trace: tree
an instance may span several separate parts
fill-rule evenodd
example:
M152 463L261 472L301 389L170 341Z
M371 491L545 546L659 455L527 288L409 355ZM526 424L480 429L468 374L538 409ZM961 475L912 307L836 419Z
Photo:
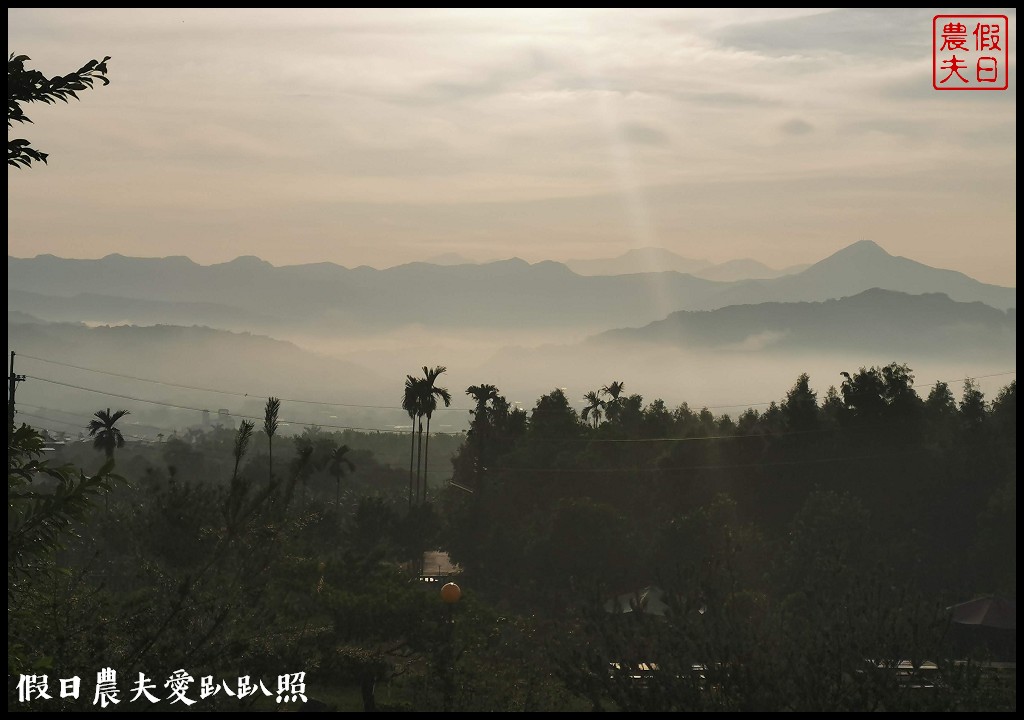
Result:
M619 398L624 389L624 383L621 381L614 381L610 384L602 387L601 393L608 396L610 399L605 406L605 413L609 421L614 421L618 416L620 408Z
M549 393L539 398L530 416L530 433L536 437L547 438L568 438L578 436L581 429L577 413L571 406L562 390L557 388Z
M481 470L484 464L484 457L489 436L493 435L495 406L501 398L496 386L489 384L469 386L465 392L476 400L475 409L470 411L473 416L469 432L467 445L471 446L474 452L474 475L478 485ZM490 411L487 406L488 402L492 404Z
M41 433L23 424L10 434L8 450L8 621L8 672L33 672L44 663L54 660L37 647L32 636L32 629L51 626L45 613L53 610L49 593L51 582L61 573L56 564L56 551L63 549L76 536L75 527L86 518L93 505L93 497L100 492L108 492L112 482L121 478L110 474L114 463L110 459L92 478L70 465L52 466L43 458L44 442Z
M621 381L614 381L609 385L604 386L601 390L602 393L610 396L613 400L617 400L624 389L624 383Z
M116 423L123 417L131 413L125 409L113 413L108 407L105 411L101 410L94 413L96 419L91 420L87 427L90 437L94 437L93 447L103 451L108 460L113 458L115 450L124 446L125 441L120 429L116 428Z
M273 457L272 450L273 438L278 429L278 415L280 407L280 400L275 397L268 397L265 409L265 416L263 429L268 439L268 487L273 486Z
M355 465L346 457L350 449L347 445L342 445L334 448L330 453L327 459L327 468L329 473L335 478L336 484L336 508L340 508L340 482L345 472L346 468L350 472L355 470Z
M1015 438L1016 422L1016 381L1014 380L1000 391L993 402L991 416L997 428L1009 438Z
M24 62L31 59L25 55L15 56L12 52L9 56L8 71L8 126L10 131L14 123L33 123L21 108L23 103L40 102L53 105L57 100L67 103L69 96L78 99L77 91L91 89L97 79L104 85L108 84L106 62L110 57L104 57L102 61L91 60L77 71L64 76L58 76L48 79L39 71L26 68ZM33 161L47 163L48 154L33 148L27 139L8 139L8 165L18 168L31 166Z
M852 376L846 371L839 373L845 378L840 389L844 404L848 412L845 416L862 426L879 424L883 416L885 408L884 391L884 382L877 368L869 368L861 368L857 374Z
M928 436L935 445L942 446L953 438L957 429L957 423L959 418L957 405L951 389L947 383L939 381L934 385L925 401L924 409L928 430Z
M843 415L846 411L846 406L836 387L832 384L828 389L822 403L821 410L822 417L829 423L834 426L839 424Z
M596 429L599 425L603 410L606 405L605 401L601 400L596 391L590 391L583 397L589 404L582 410L581 417L583 421L587 421L590 415L593 419L593 424Z
M802 432L814 430L818 424L817 394L809 388L809 374L803 373L798 378L795 384L788 392L782 407L783 414L791 431Z
M478 386L471 386L466 390L466 394L474 398L476 402L475 409L470 412L474 415L473 425L476 426L487 421L487 403L496 401L499 396L497 387L490 384L483 384Z
M964 381L962 398L959 407L963 426L970 431L981 425L986 420L986 405L984 399L984 395L980 390L975 380L969 377Z
M432 414L436 410L438 397L442 400L447 408L451 403L451 393L445 388L435 386L436 379L447 370L445 366L438 366L431 368L424 366L422 369L424 373L424 381L420 388L422 393L421 398L421 411L427 417L426 440L426 446L424 451L422 492L424 503L426 500L428 480L427 479L427 471L429 455L430 424Z
M313 443L305 433L301 436L294 438L295 450L296 454L291 463L292 477L291 487L300 480L303 484L302 488L301 503L304 509L309 474L313 465L312 460L315 449Z
M237 481L238 471L240 461L247 451L254 429L254 422L247 420L242 420L235 437L233 446L234 468L232 478L233 483Z
M894 362L882 367L861 368L859 372L852 376L846 372L841 373L845 378L841 388L842 397L847 411L840 416L860 430L872 434L875 441L882 440L891 444L899 444L917 440L923 431L924 403L914 389L914 375L907 365Z
M410 510L413 504L414 492L414 475L413 471L416 445L416 420L421 415L420 408L420 399L422 394L420 386L423 381L407 374L402 404L403 409L409 414L412 422L411 437L408 503ZM418 495L418 488L415 493Z

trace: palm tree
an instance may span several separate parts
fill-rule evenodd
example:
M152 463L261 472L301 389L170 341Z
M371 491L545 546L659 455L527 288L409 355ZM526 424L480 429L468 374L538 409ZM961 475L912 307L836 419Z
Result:
M345 472L346 467L349 472L355 471L355 467L351 461L346 457L350 449L347 445L341 445L333 449L328 456L327 461L327 466L328 472L336 479L336 507L340 509L340 481Z
M268 397L265 409L265 417L263 429L267 436L268 440L268 488L272 487L273 483L272 474L272 462L273 464L272 448L273 438L278 429L278 415L280 407L280 399L272 397Z
M592 414L594 428L597 428L601 419L602 411L606 406L606 402L599 398L597 391L589 391L583 398L590 404L582 410L581 416L584 421L587 421L588 415Z
M620 381L614 381L609 385L604 386L601 390L602 393L610 396L613 401L618 400L618 399L624 388L624 383Z
M411 375L407 375L402 405L403 409L408 413L412 421L411 440L408 502L410 510L413 504L414 485L413 476L413 471L416 443L416 420L420 415L420 385L423 381Z
M108 460L113 458L115 449L122 448L126 443L120 430L114 426L123 417L131 413L125 409L112 413L109 409L94 412L95 419L91 420L87 428L90 436L94 437L93 448L103 450Z
M613 381L610 385L606 385L601 389L601 393L609 396L612 399L605 404L605 413L609 421L614 421L618 416L620 407L619 398L624 389L624 383L620 381Z
M477 452L474 464L477 485L479 485L481 468L484 462L485 444L493 426L493 418L488 418L487 402L492 402L492 414L501 397L496 386L488 384L483 384L476 386L471 386L466 390L466 394L474 398L476 402L475 410L471 411L474 417L471 427L471 436L475 443Z
M291 464L293 478L290 489L301 480L302 484L301 505L304 509L305 503L305 499L309 473L312 457L314 453L314 447L307 437L300 437L295 439L296 455Z
M445 388L435 386L436 379L447 370L445 366L437 366L431 369L425 366L422 368L425 377L421 389L421 410L427 419L427 428L426 447L424 451L423 472L423 501L426 501L428 479L427 478L427 468L429 456L429 432L432 413L436 410L438 397L442 400L446 407L450 406L452 397L450 392Z
M484 384L477 386L471 386L466 390L466 394L474 398L476 405L474 412L474 425L484 421L486 417L486 406L488 402L492 402L498 398L498 390L496 386L488 384Z
M252 437L254 426L254 422L247 420L243 420L236 434L234 442L233 453L235 460L234 469L232 479L233 483L237 478L240 461L245 454Z
M245 455L251 440L255 423L248 420L242 420L235 435L233 447L234 467L230 485L230 493L224 511L230 533L235 532L235 523L238 519L244 501L245 489L239 479L238 474L241 459Z
M105 411L101 410L94 413L95 419L91 420L88 425L89 435L94 437L93 447L99 450L103 450L108 461L113 459L115 449L123 447L125 443L122 433L115 425L121 418L131 413L125 409L112 413L108 407ZM109 493L104 495L105 503L105 510L109 511Z

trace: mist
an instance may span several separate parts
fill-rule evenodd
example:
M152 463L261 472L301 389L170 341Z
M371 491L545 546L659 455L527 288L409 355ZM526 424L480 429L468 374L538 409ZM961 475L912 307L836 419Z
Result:
M97 408L130 407L128 422L137 436L152 438L203 426L203 410L208 410L213 422L227 422L217 411L224 409L232 419L261 417L266 396L282 397L282 435L298 434L307 426L409 432L409 417L400 407L406 375L419 375L423 366L447 368L438 383L452 391L452 405L435 411L432 432L461 433L468 429L473 402L464 392L471 385L493 384L513 406L529 411L542 395L561 388L576 410L584 408L583 394L622 381L627 395L640 394L646 405L660 398L671 409L683 403L734 418L747 409L763 410L771 402L781 403L800 375L807 372L820 401L830 387L841 385L841 372L896 362L910 366L921 397L940 379L958 390L964 378L973 378L990 399L1014 377L1015 356L980 347L951 359L930 352L782 351L766 347L763 333L724 349L688 349L593 338L584 332L570 333L521 328L514 332L426 328L422 324L389 332L339 337L296 334L289 342L245 332L165 326L97 326L8 322L8 344L18 353L17 370L31 376L18 390L19 410L31 416L52 418L51 428L77 435Z

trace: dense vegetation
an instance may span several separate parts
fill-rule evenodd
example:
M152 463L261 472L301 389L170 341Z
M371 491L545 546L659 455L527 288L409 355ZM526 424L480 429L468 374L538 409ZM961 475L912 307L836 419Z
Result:
M512 409L494 385L467 388L476 405L468 435L430 438L420 466L418 434L328 433L312 426L296 437L276 436L276 406L268 400L266 422L174 436L161 443L119 443L116 412L98 411L93 436L44 455L41 435L24 425L9 434L9 708L92 709L97 671L115 668L124 709L175 709L164 681L181 668L194 679L186 694L202 708L274 707L281 674L304 672L308 699L341 709L678 710L1015 709L1015 679L954 659L982 661L1003 650L955 636L946 607L984 593L1015 595L1015 381L989 402L968 380L959 399L941 382L921 398L906 365L862 368L819 400L803 374L780 402L731 417L631 396L621 380L588 394L582 418L559 389L539 398L531 412ZM445 549L459 565L463 599L452 608L417 573L423 550ZM448 392L434 383L444 368L424 369L424 378L408 377L411 429ZM611 613L609 599L657 587L659 611ZM201 699L202 677L234 690L239 677L262 678L268 690L242 699L222 691ZM52 699L18 700L18 676L46 674ZM153 682L159 703L131 699L140 672ZM61 698L59 678L82 677L81 698ZM913 666L902 676L889 666L903 659Z

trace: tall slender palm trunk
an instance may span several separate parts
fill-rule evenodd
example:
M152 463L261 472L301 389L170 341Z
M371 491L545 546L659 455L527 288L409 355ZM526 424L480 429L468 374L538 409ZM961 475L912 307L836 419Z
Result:
M429 414L427 417L426 440L424 454L423 486L423 501L425 504L427 497L428 475L427 471L429 456L429 449L430 427L431 418Z
M272 472L273 466L272 441L272 436L268 436L268 491L273 490L273 476Z
M423 427L422 418L419 419L418 439L416 476L417 480L417 500L419 503L420 492L421 494L422 483L420 470L421 466L423 442Z
M414 469L413 471L415 452L416 441L415 424L415 417L412 418L411 438L410 461L408 502L410 511L413 505L414 479Z

